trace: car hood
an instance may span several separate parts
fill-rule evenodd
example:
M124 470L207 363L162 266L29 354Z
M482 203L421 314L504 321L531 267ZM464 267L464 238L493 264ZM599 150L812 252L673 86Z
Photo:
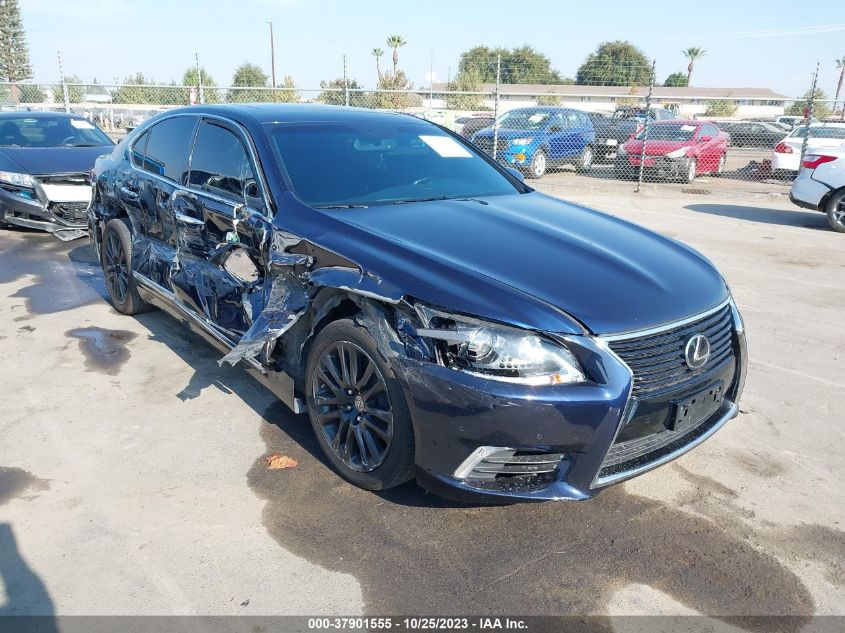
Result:
M3 170L14 171L35 175L70 173L88 173L92 168L97 157L112 151L115 146L97 146L95 147L74 147L30 148L8 147L0 148L0 164Z
M572 331L572 316L594 333L613 333L635 330L675 321L711 308L728 298L728 290L718 271L703 257L682 244L625 221L591 209L533 192L526 194L381 206L332 213L343 225L335 248L393 289L448 309L546 331Z
M653 156L660 156L682 148L692 147L693 143L689 141L682 141L648 140L646 143L646 154ZM637 139L631 139L624 145L627 152L636 154L641 152L642 145L642 141Z
M507 128L498 128L497 138L507 140L515 138L519 138L532 137L545 134L545 130L543 129L528 130ZM481 130L477 134L478 136L485 137L492 139L494 135L494 130L492 126Z

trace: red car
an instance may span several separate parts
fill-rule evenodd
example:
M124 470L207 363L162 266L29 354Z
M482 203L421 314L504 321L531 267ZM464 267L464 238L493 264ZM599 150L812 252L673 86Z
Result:
M696 176L704 173L721 174L724 168L729 139L729 135L721 131L712 122L678 119L652 122L648 127L648 137L645 143L644 173L652 177L679 179L688 183L693 181ZM645 131L642 130L618 149L615 167L616 176L620 178L630 178L636 175L639 168Z

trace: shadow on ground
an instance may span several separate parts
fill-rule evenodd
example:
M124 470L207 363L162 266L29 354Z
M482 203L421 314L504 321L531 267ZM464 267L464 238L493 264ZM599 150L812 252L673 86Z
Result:
M722 204L691 204L684 207L685 209L699 213L744 220L758 223L816 229L831 231L825 215L821 213L797 208L789 210L768 207Z

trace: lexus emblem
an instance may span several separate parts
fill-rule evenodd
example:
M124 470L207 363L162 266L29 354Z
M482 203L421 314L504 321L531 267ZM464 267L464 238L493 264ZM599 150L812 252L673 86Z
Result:
M698 369L704 366L709 359L711 350L709 340L702 334L695 334L689 338L685 346L684 355L687 366L691 369Z

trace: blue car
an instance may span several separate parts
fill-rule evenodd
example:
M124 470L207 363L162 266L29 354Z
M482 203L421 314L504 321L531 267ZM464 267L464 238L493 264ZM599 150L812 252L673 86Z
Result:
M448 496L486 501L588 499L606 487L664 464L700 444L736 415L745 377L746 355L744 325L722 276L704 257L678 242L612 216L536 192L522 181L520 172L500 164L461 137L430 122L396 113L321 105L239 104L174 109L144 122L96 164L88 234L102 265L110 299L117 310L130 316L156 306L170 313L221 350L221 361L242 366L295 412L306 414L327 463L350 482L369 490L387 489L415 478L426 488Z
M594 156L595 132L592 121L586 113L572 109L556 107L531 107L511 110L500 117L495 126L480 131L473 136L473 142L489 154L493 154L494 134L497 145L496 158L504 163L517 169L529 178L541 178L550 167L573 165L580 173L591 170Z

